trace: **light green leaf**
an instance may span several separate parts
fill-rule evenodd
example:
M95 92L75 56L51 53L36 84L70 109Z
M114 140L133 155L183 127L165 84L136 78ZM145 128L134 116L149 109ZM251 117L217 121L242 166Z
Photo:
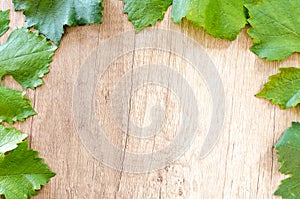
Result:
M185 18L190 21L193 22L194 25L198 27L204 27L205 23L205 9L207 6L209 2L209 0L173 0L172 10L172 14L171 17L175 23L181 23L182 19Z
M294 52L300 52L300 25L299 27L300 19L300 1L296 0L265 0L261 3L255 4L251 4L245 5L249 11L250 19L248 20L252 28L249 29L248 33L253 39L255 45L251 47L251 50L261 58L267 58L267 60L281 60L289 56Z
M13 128L6 128L5 126L1 125L0 126L0 157L5 153L14 149L17 148L17 144L22 142L27 136L26 134L22 134L21 131L19 131Z
M38 30L45 35L51 40L57 44L59 44L62 36L64 32L64 25L73 26L89 24L98 23L102 22L102 13L103 8L101 4L103 0L33 0L13 0L14 5L16 10L23 10L26 17L27 27L33 27Z
M291 67L289 68L280 68L280 73L277 74L270 77L269 78L269 82L264 85L264 87L261 92L259 92L256 96L270 100L274 103L272 104L278 104L283 109L294 107L300 103L300 69Z
M0 10L0 36L1 36L7 32L9 28L9 21L10 23L9 16L9 10L3 11Z
M174 0L173 3L172 18L175 23L180 23L183 18L185 18L190 21L194 23L196 26L205 28L207 33L208 33L215 37L231 40L234 40L237 36L242 28L245 27L246 21L244 10L244 1L228 0Z
M14 90L9 88L1 87L0 85L0 122L6 122L11 124L16 121L23 121L30 116L35 115L36 113L33 109L30 104L30 100L23 97L22 92L17 90Z
M37 158L39 152L33 151L28 149L28 142L23 142L14 150L8 153L9 154L0 159L0 195L4 195L6 199L26 199L37 194L35 190L38 190L49 181L51 177L55 176L55 175L44 162L43 159Z
M45 37L40 36L36 33L31 32L24 28L13 30L6 43L0 46L0 79L6 75L11 75L24 89L29 88L34 88L38 86L42 85L42 77L49 72L48 66L52 60L52 57L56 48L56 47L47 42Z
M290 177L282 181L282 182L278 189L276 190L275 195L282 196L283 199L299 199L300 197L300 157L300 123L293 122L291 127L285 131L282 137L276 145L277 152L279 157L278 160L281 164L280 172L286 175L290 175Z
M124 0L125 7L124 8L124 13L128 13L128 20L132 22L136 30L139 31L145 27L149 26L150 25L155 25L158 20L162 20L166 11L171 4L173 0Z

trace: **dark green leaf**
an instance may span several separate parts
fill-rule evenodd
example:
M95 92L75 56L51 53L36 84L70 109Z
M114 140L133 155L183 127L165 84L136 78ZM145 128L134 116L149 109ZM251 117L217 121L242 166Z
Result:
M132 22L136 30L139 31L145 27L149 26L150 25L155 25L158 20L162 20L166 11L171 4L173 0L124 0L125 7L124 8L124 13L128 13L128 20Z
M0 122L6 122L11 124L16 121L23 121L30 116L35 115L36 113L31 106L30 103L29 99L23 97L23 95L21 91L15 90L9 88L1 87L0 85Z
M275 195L282 196L283 199L299 199L300 197L300 157L300 123L293 122L291 127L285 131L282 137L276 145L277 152L279 157L278 160L281 164L280 172L286 175L290 175L290 177L282 181L281 185L279 187L275 193Z
M4 195L6 199L26 199L37 194L35 190L39 190L41 187L41 185L44 185L55 175L44 162L43 159L38 158L38 152L28 149L28 142L23 142L14 150L10 152L5 156L0 159L0 195Z
M52 57L56 48L56 47L47 42L45 37L38 36L38 34L30 31L24 28L13 30L6 43L0 46L0 79L6 75L11 75L24 89L29 88L34 88L38 86L42 85L42 77L50 71L48 67L52 60Z
M9 21L10 23L9 16L9 10L5 11L1 11L0 9L0 36L1 36L6 33L9 28Z
M103 8L101 4L102 0L13 0L14 5L16 10L23 10L26 17L27 27L33 27L38 30L51 40L57 44L59 44L62 36L64 32L64 25L73 26L89 24L98 23L102 22L102 13Z

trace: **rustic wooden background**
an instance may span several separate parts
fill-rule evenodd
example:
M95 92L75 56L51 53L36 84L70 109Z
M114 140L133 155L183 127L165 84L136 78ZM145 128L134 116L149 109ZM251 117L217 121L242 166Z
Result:
M179 26L172 23L169 18L170 10L166 14L165 20L155 27L179 31L197 41L207 52L218 69L224 85L226 97L226 117L222 133L217 144L209 155L205 159L199 160L197 155L203 137L201 133L206 129L207 118L202 118L204 122L199 126L202 130L187 153L175 163L160 170L143 174L128 174L114 170L98 162L83 146L75 130L72 112L72 93L75 81L81 65L94 48L102 41L114 35L133 29L131 23L127 21L127 16L122 13L123 6L122 1L108 0L104 2L103 24L80 27L66 28L66 32L51 64L51 73L44 78L45 85L33 91L28 91L27 95L31 100L38 115L29 119L23 124L15 124L16 127L29 134L31 147L40 151L40 155L57 174L46 187L41 190L37 199L63 199L134 198L189 198L193 199L204 198L246 199L261 198L277 198L272 195L283 177L278 172L277 156L273 147L284 129L288 127L292 121L298 119L298 109L283 111L266 101L253 97L267 80L268 76L277 72L279 67L299 65L300 57L297 53L282 62L267 62L258 58L248 48L253 44L244 29L235 41L231 42L214 38L186 23ZM138 118L144 116L148 105L152 101L153 93L171 107L171 117L177 118L176 99L158 88L152 87L148 92L141 90L138 98L132 102L134 107L139 107L133 117ZM9 32L14 28L24 26L24 18L21 12L13 12L13 6L10 0L5 0L0 3L0 9L11 9L11 28ZM151 56L145 57L137 53L135 61L149 62L153 59L159 59L159 53L152 52ZM110 132L109 138L115 143L124 148L123 137L114 132ZM149 150L141 143L133 141L128 143L130 150ZM119 60L118 65L121 69L109 71L111 76L117 77L126 66ZM6 77L4 85L19 88L10 77ZM187 69L183 69L184 76L190 79L197 78ZM208 103L204 88L204 101L199 102L199 106L205 107ZM96 94L100 95L104 89L100 84ZM0 41L4 43L8 35L7 33ZM109 84L110 78L102 80ZM165 143L163 138L159 144Z

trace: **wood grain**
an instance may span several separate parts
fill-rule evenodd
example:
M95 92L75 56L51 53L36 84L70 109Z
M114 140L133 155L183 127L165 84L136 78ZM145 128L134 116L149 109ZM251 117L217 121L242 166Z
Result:
M218 69L225 88L226 115L222 133L212 152L205 159L198 159L198 154L209 119L208 117L202 117L197 138L186 154L173 164L160 170L143 174L130 174L113 170L99 162L85 149L76 132L72 111L72 94L75 82L81 66L94 48L101 42L110 37L134 29L122 12L123 6L122 1L109 0L104 3L105 8L104 13L103 24L80 27L66 28L66 32L51 64L51 73L44 78L45 85L27 94L38 114L24 123L14 125L30 135L31 147L38 150L40 154L57 174L46 187L41 190L37 199L63 199L134 198L152 199L159 198L186 198L196 199L204 198L229 199L277 198L272 195L283 177L278 172L279 165L273 146L279 138L282 131L288 127L292 121L297 120L299 110L282 111L277 107L266 101L253 97L267 80L268 76L277 72L279 67L292 66L298 66L300 56L296 54L281 62L267 62L256 57L248 48L253 44L244 29L235 41L231 42L214 38L208 35L201 29L196 29L188 23L184 23L180 26L172 24L167 13L165 20L154 27L178 31L197 41L206 51ZM171 93L156 87L149 87L136 95L132 105L134 109L132 114L136 121L142 125L147 122L147 111L154 99L163 101L168 108L169 117L175 121L169 123L165 135L156 140L156 148L163 147L167 140L173 138L172 129L176 128L176 122L178 118L178 105ZM162 56L157 52L134 52L118 60L97 87L96 96L99 113L105 119L108 113L105 108L108 102L101 101L103 94L124 71L128 66L143 63L150 63L154 60L160 60L169 55ZM174 63L182 67L181 72L184 77L196 81L194 88L201 92L204 100L199 102L199 107L205 107L209 99L204 88L198 88L197 77L179 60L174 57L166 60L166 64ZM11 8L11 29L25 25L24 18L20 12L14 12L12 3L8 0L3 0L0 5L1 10ZM154 140L149 140L143 143L133 139L127 142L126 149L137 152L150 152L152 148ZM110 129L108 136L113 144L125 148L126 135L121 135L117 132ZM7 76L4 85L18 88L12 79ZM8 35L7 33L0 41L4 43ZM204 110L203 115L209 114L209 108ZM111 97L108 91L106 97ZM132 56L136 57L132 63Z

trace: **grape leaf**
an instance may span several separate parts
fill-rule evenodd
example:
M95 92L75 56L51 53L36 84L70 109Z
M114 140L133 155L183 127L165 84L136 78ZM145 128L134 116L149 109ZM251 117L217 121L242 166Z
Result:
M299 104L300 102L300 69L291 67L287 68L281 68L278 70L281 72L270 77L269 78L269 82L265 84L263 89L256 96L270 100L274 103L272 104L278 104L283 109L285 109L293 107Z
M192 22L195 26L199 27L203 27L205 23L205 9L207 6L209 2L209 0L173 0L172 10L172 14L171 17L175 23L181 23L181 22L184 17L188 20Z
M172 0L148 0L144 1L134 0L124 0L125 5L124 12L128 14L128 18L133 24L138 32L145 27L150 25L154 25L158 20L162 20L165 12L172 3L172 18L175 23L180 23L183 18L186 18L197 26L205 28L207 32L215 37L224 38L231 40L234 40L246 23L246 19L243 5L244 1L228 0Z
M275 195L282 196L283 199L296 199L300 198L300 169L299 171L300 163L300 123L296 122L293 122L291 127L285 131L283 135L276 145L276 149L279 157L278 160L281 163L280 172L286 175L292 175L288 178L283 180L281 184L277 190L276 189Z
M24 98L21 91L15 90L9 88L1 87L0 85L0 122L6 122L10 124L11 124L16 121L23 121L30 116L35 115L36 113L33 109L30 104L30 100L26 98Z
M207 33L215 37L231 40L234 40L237 36L242 28L245 27L246 21L244 10L243 1L229 0L174 0L173 3L172 18L175 23L180 23L184 17L188 20L194 23L196 26L205 28Z
M0 9L0 36L1 36L7 32L9 28L9 22L10 22L9 18L8 14L9 16L9 10L5 11L1 11Z
M41 187L41 185L44 185L55 175L44 162L43 159L37 158L38 152L28 149L28 142L23 142L14 150L10 152L5 156L0 159L0 195L4 195L6 199L26 199L37 194L35 190L39 190Z
M46 37L38 36L38 33L34 33L24 28L19 29L15 29L10 35L6 43L0 46L0 79L6 75L11 75L24 89L29 88L34 88L38 86L42 85L43 82L41 78L49 72L48 66L52 60L52 57L57 47L52 45L46 41Z
M124 0L125 7L124 8L124 13L128 13L128 20L132 22L136 30L139 31L145 27L149 26L150 25L155 25L158 20L162 20L166 11L171 4L173 0L142 0L144 1L138 0Z
M300 52L300 15L299 17L300 9L300 1L296 0L265 0L261 3L255 4L247 4L246 6L249 11L250 18L248 20L252 28L248 29L248 33L253 39L255 45L251 47L251 50L261 58L267 58L267 60L282 60L290 55L295 52Z
M13 128L6 128L5 126L1 125L0 126L0 157L5 153L14 149L17 148L17 144L22 142L27 136L26 134L22 134L21 131L19 131Z
M83 25L87 24L100 23L102 22L102 12L103 8L101 4L103 0L34 0L13 0L14 5L16 11L23 10L26 17L27 27L33 27L38 30L47 37L51 40L57 44L59 44L62 36L64 32L64 25L72 26Z

